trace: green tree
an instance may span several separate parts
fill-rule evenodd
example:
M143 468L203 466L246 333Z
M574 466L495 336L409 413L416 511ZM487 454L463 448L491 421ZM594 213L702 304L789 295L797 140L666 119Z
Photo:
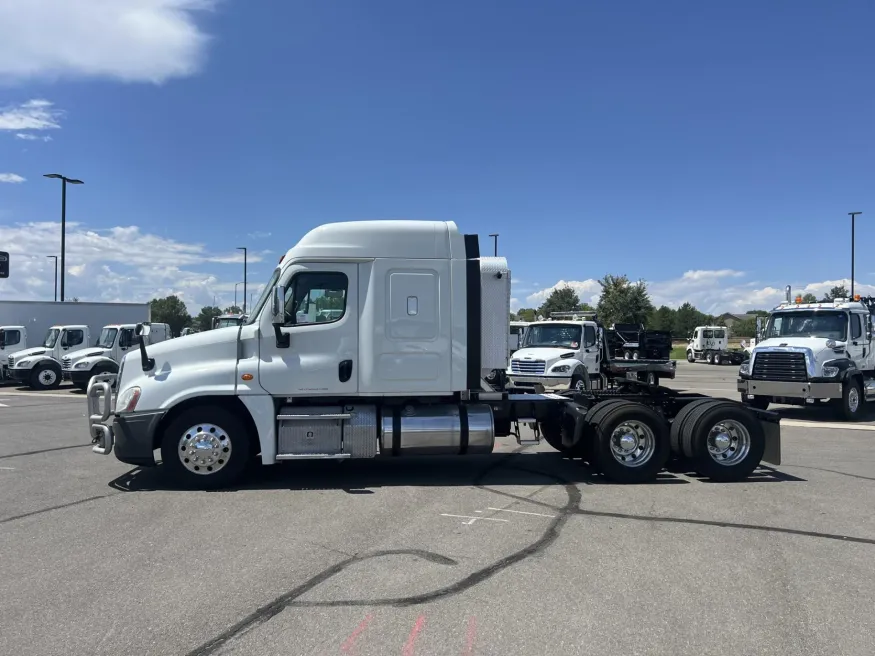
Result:
M632 284L626 276L616 276L608 274L598 281L602 288L602 293L597 308L599 318L606 327L618 323L645 323L654 310L647 291L646 282L642 280Z
M158 323L168 323L174 335L179 335L183 328L191 325L192 319L188 312L184 302L175 295L173 295L162 298L150 300L151 314L151 321Z
M735 337L754 337L756 334L756 318L751 317L734 323L730 330L731 334Z
M707 316L700 312L691 303L687 302L678 308L675 314L674 331L674 336L680 338L686 338L692 335L693 331L697 326L706 325Z
M754 309L752 310L747 310L746 314L765 317L769 315L769 311L765 310Z
M212 319L222 314L221 308L214 306L204 306L194 320L196 326L202 331L206 331L212 328Z
M846 287L843 284L838 286L834 286L826 296L826 301L831 301L837 298L845 298L849 297L849 293Z
M516 313L518 320L531 322L536 320L537 310L532 308L522 308Z
M802 296L802 302L805 303L815 303L817 302L817 298L814 294L810 293L806 293L806 294Z
M227 307L221 312L224 314L241 314L242 310L239 306L235 305Z
M653 330L667 331L674 332L675 317L676 311L665 305L663 305L652 314L647 327Z
M569 285L552 291L550 295L542 305L538 308L537 313L547 319L552 312L570 312L582 309L580 300L576 292Z

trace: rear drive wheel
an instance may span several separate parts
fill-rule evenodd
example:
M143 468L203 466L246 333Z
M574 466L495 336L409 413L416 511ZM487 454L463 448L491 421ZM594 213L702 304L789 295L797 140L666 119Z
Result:
M744 405L761 410L766 410L770 403L769 397L760 396L756 396L752 399L747 398L747 394L741 393L741 400Z
M636 350L632 352L632 359L634 360L638 360L640 357L639 351L637 350Z
M631 352L629 351L625 351L624 354L624 359L626 360L630 360L631 358Z
M250 438L243 422L226 409L216 406L206 405L191 408L183 412L165 429L161 444L163 466L169 475L182 486L204 489L214 489L228 486L243 473L250 451Z
M36 366L31 375L30 384L33 389L40 390L45 390L56 389L60 386L61 380L61 370L57 365L53 365L49 363L45 363Z
M685 423L695 409L705 404L718 402L711 398L703 398L692 401L683 407L677 414L671 424L670 433L670 441L671 449L677 456L684 456L681 443L681 437Z
M595 460L606 477L620 483L638 483L653 480L665 464L670 454L668 428L663 418L649 407L639 403L630 402L614 404L595 414L593 423Z
M739 481L748 477L760 463L765 449L765 436L759 421L749 410L735 402L717 402L700 406L693 411L684 426L681 437L683 450L690 459L695 470L700 474L716 481L725 482Z
M858 421L862 419L864 414L864 402L860 385L858 378L851 378L846 380L843 386L843 392L842 399L835 399L835 408L840 418L849 421Z
M691 363L695 362L695 358L692 350L688 350L686 353L687 361Z
M713 355L709 350L705 355L705 359L707 364L713 364Z
M723 361L722 356L720 353L715 353L713 357L714 363L716 365L722 365Z

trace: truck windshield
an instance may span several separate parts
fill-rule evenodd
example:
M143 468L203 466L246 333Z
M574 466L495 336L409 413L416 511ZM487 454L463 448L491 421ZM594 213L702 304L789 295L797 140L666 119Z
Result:
M838 340L844 340L847 329L847 314L843 312L815 311L794 311L790 312L772 314L769 320L766 331L766 338L787 337L813 337Z
M523 348L530 347L554 347L579 348L581 340L581 333L582 329L580 325L557 323L553 324L538 324L529 326L525 333Z
M115 342L116 337L118 333L118 328L103 328L103 329L97 342L96 346L99 347L108 349L112 347Z
M241 323L241 317L222 317L216 319L216 328L222 328L226 327L239 326Z
M261 312L263 307L270 298L274 288L278 281L281 271L278 266L274 271L269 281L265 286L255 304L251 309L245 324L251 324L256 322Z
M52 328L48 330L45 338L43 344L43 348L53 348L57 340L60 333L59 329Z

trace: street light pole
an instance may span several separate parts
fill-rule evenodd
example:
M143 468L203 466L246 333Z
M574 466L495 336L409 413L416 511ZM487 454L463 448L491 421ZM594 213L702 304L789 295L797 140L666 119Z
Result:
M851 217L851 284L850 297L852 301L854 298L854 285L855 251L855 216L863 213L861 212L850 212L848 213Z
M54 258L54 301L57 302L58 298L58 256L48 255L47 258Z
M243 309L242 313L245 314L246 313L247 287L247 256L248 252L246 247L238 247L237 250L243 250L244 254L244 279L243 283L244 287L243 296Z
M499 233L494 233L493 234L489 234L489 237L492 237L494 241L494 256L498 257L497 256L497 245Z
M85 184L81 180L69 178L57 173L51 174L44 174L44 177L62 180L62 197L61 220L61 245L60 266L61 270L60 283L60 299L63 303L65 296L65 262L66 220L66 186L68 183L73 184Z

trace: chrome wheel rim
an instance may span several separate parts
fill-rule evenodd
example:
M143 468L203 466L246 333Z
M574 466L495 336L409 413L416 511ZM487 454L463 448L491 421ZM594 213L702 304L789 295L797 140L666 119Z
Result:
M39 379L42 384L47 385L53 385L57 379L57 375L55 371L51 369L46 369L39 373Z
M610 439L610 446L612 455L616 461L627 467L638 467L648 462L654 454L656 445L656 437L651 427L642 422L634 420L628 420L619 424L612 432Z
M856 413L859 407L859 393L856 387L850 387L848 394L848 407L851 413Z
M184 432L179 442L177 452L181 462L186 469L192 473L199 475L212 475L222 470L227 464L231 456L232 448L231 442L226 433L221 427L207 423L195 424Z
M715 462L725 466L733 466L744 460L750 451L752 441L749 430L741 423L735 420L727 419L719 422L712 427L706 439L708 453Z

